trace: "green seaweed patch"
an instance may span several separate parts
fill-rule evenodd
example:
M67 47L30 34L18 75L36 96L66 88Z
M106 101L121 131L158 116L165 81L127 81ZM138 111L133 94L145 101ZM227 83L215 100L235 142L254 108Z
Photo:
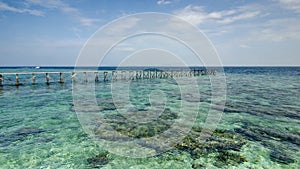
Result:
M205 168L205 166L198 162L194 162L192 165L192 168L195 169L200 169Z
M226 165L230 165L230 166L234 165L238 163L238 164L242 163L247 162L247 159L241 154L237 152L231 151L222 151L218 153L217 158L218 160L215 161L214 165L218 167L222 167Z
M295 146L299 146L300 144L300 138L298 134L280 131L274 129L264 128L259 126L251 125L245 123L243 128L239 128L235 129L236 132L242 135L248 139L249 140L255 141L259 141L262 145L270 150L270 159L275 162L283 164L287 164L294 163L295 161L290 154L284 150L288 149L286 147L292 148Z
M110 162L112 159L111 160L108 156L108 152L102 152L93 157L87 159L88 165L93 168L98 168L102 167Z
M295 161L295 160L291 158L288 154L284 153L283 152L276 149L275 149L273 150L272 150L270 154L270 158L272 161L284 164L288 164L296 162Z
M300 137L299 133L294 133L285 131L281 131L273 129L266 128L259 126L254 125L250 123L244 123L243 128L236 128L235 131L236 132L246 137L250 140L254 141L271 140L283 142L288 142L294 144L298 146L300 145Z
M178 144L174 147L180 150L187 151L190 153L192 158L194 159L198 159L201 157L209 155L207 154L216 153L223 153L229 150L240 151L241 147L246 144L247 141L241 136L238 135L230 131L224 130L220 130L218 129L213 132L212 133L210 137L203 142L199 138L201 132L201 128L193 128L189 134ZM241 158L240 159L236 159L235 163L239 163ZM235 158L230 157L231 161L234 161ZM243 161L247 161L243 158L242 162Z
M134 121L127 120L125 117L120 114L109 114L105 115L105 119L108 124L116 131L122 134L123 135L134 138L147 138L152 137L165 131L169 129L174 122L175 119L177 119L178 115L170 110L170 109L166 108L162 114L156 119L150 122L146 123L138 123ZM144 113L149 113L147 112L141 112Z

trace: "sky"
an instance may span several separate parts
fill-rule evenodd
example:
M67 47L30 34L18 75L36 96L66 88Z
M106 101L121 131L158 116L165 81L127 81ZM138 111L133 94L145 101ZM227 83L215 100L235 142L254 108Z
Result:
M228 0L224 1L216 0L132 0L128 1L114 0L33 0L0 0L0 66L74 66L81 50L92 35L102 27L121 17L138 13L149 12L155 12L171 14L183 19L192 24L204 33L214 46L220 58L221 62L224 66L300 66L300 0ZM114 65L113 56L109 56L113 58L107 60L107 65ZM129 22L122 25L129 29L131 24Z

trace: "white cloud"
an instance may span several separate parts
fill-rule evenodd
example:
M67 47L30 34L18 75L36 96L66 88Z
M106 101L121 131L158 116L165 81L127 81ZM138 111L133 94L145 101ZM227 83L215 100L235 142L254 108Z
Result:
M198 25L202 23L207 19L208 19L208 15L204 10L202 6L195 6L189 5L184 8L185 9L178 10L174 12L177 16L195 25Z
M131 47L117 47L116 50L128 52L132 52L136 50L135 48Z
M291 10L297 13L300 13L300 1L298 0L277 0L282 7L286 9Z
M252 11L254 12L249 12L241 13L241 14L228 17L227 17L223 19L218 21L220 23L226 24L234 22L240 20L248 19L253 18L256 16L258 16L260 13L260 11Z
M61 11L71 16L77 20L84 26L91 26L100 21L102 20L95 18L93 18L83 17L80 13L78 9L70 6L70 5L60 0L27 0L26 2L30 5L36 5L49 9L56 9Z
M27 0L27 4L28 3L32 5L37 5L41 6L45 8L52 9L58 9L62 11L68 13L72 13L77 12L79 11L75 8L71 7L67 4L63 2L60 0Z
M260 40L274 41L276 42L290 40L300 40L300 26L299 19L295 18L283 18L281 19L274 19L270 20L262 25L264 28L260 30L260 31L256 33L256 37Z
M245 44L241 44L240 47L241 48L252 48L250 46Z
M42 11L30 9L24 8L18 8L10 6L9 5L2 2L0 2L0 11L6 11L18 13L26 13L37 16L43 16L44 13Z
M110 35L116 34L119 34L132 28L135 26L136 26L137 22L141 21L140 20L139 18L131 17L130 18L126 18L118 21L118 22L114 24L114 27L112 27L108 30L105 32Z
M157 3L159 5L164 5L171 4L173 2L166 0L158 0Z
M85 26L91 26L95 23L100 21L102 20L98 19L90 18L80 17L80 23Z
M252 6L251 7L245 6L239 7L229 10L215 11L211 12L207 12L203 6L197 6L189 5L184 8L180 10L175 11L174 13L178 16L197 26L205 22L213 21L213 22L221 24L227 24L242 20L253 18L261 14L261 12Z

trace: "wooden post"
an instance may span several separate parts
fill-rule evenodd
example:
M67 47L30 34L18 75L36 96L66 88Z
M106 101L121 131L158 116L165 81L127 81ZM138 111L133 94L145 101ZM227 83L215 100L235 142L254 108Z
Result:
M150 71L150 78L153 79L155 78L155 69L154 71Z
M145 79L146 79L146 75L147 76L144 70L142 72L142 78Z
M143 72L143 78L145 79L149 79L150 77L150 71L146 70L144 71Z
M216 70L213 70L213 75L216 75Z
M50 84L50 80L49 75L50 74L46 73L46 84L49 85Z
M32 73L32 84L35 84L36 82L36 78L34 73Z
M82 72L84 73L84 79L85 77L84 82L87 83L88 82L87 73L86 72Z
M122 71L122 75L121 76L122 80L126 80L126 71Z
M210 75L210 70L206 70L206 75Z
M136 79L138 79L138 71L136 71L135 74Z
M62 76L62 72L58 73L60 74L60 79L59 83L64 83L63 77Z
M134 80L134 76L135 72L133 71L129 71L130 77L129 78L130 80Z
M16 86L17 86L21 85L19 83L19 78L17 73L16 76Z
M116 71L112 71L112 79L116 81L117 79L117 72Z
M108 76L107 78L108 72L104 72L103 75L104 75L103 79L104 81L108 81Z
M169 72L167 71L165 71L165 77L166 79L169 78Z
M161 69L158 74L158 76L161 80L163 78L162 71Z
M189 77L191 77L193 72L191 71L193 70L189 70Z
M72 72L72 82L74 82L75 84L76 80L76 73L74 72Z
M173 69L172 74L173 78L176 77L177 74L175 69L174 71Z
M142 75L142 72L140 71L136 71L136 79L141 79Z
M98 72L95 72L95 82L99 82Z
M0 75L0 86L3 86L2 82L3 84L3 77L1 73Z
M188 75L188 74L187 70L184 70L184 76L187 77Z
M170 74L169 75L172 80L173 76L173 70L170 70L169 72Z

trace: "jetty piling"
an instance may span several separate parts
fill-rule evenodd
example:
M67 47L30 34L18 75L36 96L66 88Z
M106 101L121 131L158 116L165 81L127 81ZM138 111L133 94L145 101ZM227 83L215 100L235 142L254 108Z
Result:
M149 73L149 78L152 79L156 78L155 77L155 71L151 71L151 69Z
M19 80L19 76L20 75L16 74L16 86L19 86L20 85Z
M72 82L74 82L75 84L76 80L76 73L74 72L72 72L71 79L72 77Z
M46 73L46 84L49 85L50 84L50 80L49 73Z
M118 76L117 75L117 71L112 71L112 78L115 82L116 81Z
M134 76L135 72L133 71L129 71L130 76L129 74L130 77L129 78L130 80L134 80Z
M87 72L83 72L84 76L84 82L87 83L88 81Z
M108 81L108 72L104 71L106 72L103 72L103 79L105 82Z
M163 78L167 79L169 77L168 72L169 71L163 71Z
M121 78L122 80L126 80L126 71L122 71L121 74Z
M32 84L36 84L36 77L34 73L32 73Z
M143 71L143 79L148 79L149 77L149 71Z
M59 76L60 74L59 83L64 83L63 77L63 73L61 72L60 71Z
M4 75L0 74L0 86L3 86L2 82L3 84L3 76Z
M170 78L171 79L179 77L195 77L209 75L216 75L216 70L212 69L200 69L195 68L190 70L182 69L160 70L159 69L151 70L143 70L139 69L135 70L116 70L108 71L110 70L102 71L87 71L65 72L26 72L4 73L0 72L0 86L11 85L19 86L27 83L31 81L31 84L36 84L39 76L35 76L38 74L46 74L45 80L47 85L50 85L50 82L63 83L69 79L75 83L77 79L77 73L84 76L79 76L83 82L87 83L89 80L87 75L94 74L94 82L101 82L100 78L99 73L103 71L103 82L120 80L153 79L157 78L160 79L166 79ZM58 74L60 79L56 80L51 78L52 74L54 78ZM15 80L10 79L11 75L15 75ZM20 79L24 79L24 76L26 79L21 82ZM64 74L71 74L71 76L67 76ZM29 79L28 75L31 76Z
M94 72L95 76L95 82L99 82L98 72Z

